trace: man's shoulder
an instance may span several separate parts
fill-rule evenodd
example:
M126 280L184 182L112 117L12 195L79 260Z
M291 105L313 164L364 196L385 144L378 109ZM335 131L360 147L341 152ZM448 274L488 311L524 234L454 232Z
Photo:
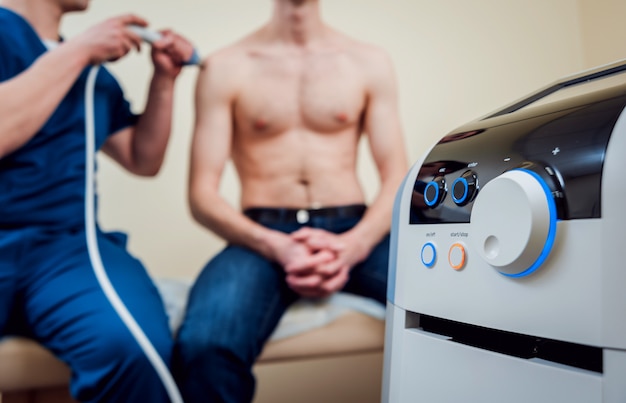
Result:
M234 63L241 62L245 55L245 51L241 47L234 44L219 49L209 54L207 58L209 62L215 65L226 65Z
M242 71L247 68L250 57L250 46L244 39L218 49L208 55L205 59L203 64L209 69L217 71L224 71L229 75L236 74L237 71Z
M341 49L341 53L349 59L361 76L365 78L370 85L377 85L382 82L386 82L395 75L391 56L386 49L379 45L354 38L340 33L337 37L337 42Z
M19 15L7 8L0 6L0 27L6 27L10 24L16 24L23 18L19 16Z
M29 23L23 17L8 9L0 6L0 60L1 62L0 69L3 75L0 79L1 81L9 78L11 74L17 74L24 70L24 68L34 62L40 55L46 51L45 47Z
M203 61L202 73L199 76L199 84L208 83L214 88L219 88L226 92L234 91L242 85L250 75L249 50L245 43L239 41L218 49L208 55Z
M239 62L248 57L251 51L254 47L255 40L254 39L254 34L250 34L235 41L216 50L209 55L210 58L215 60L220 63Z
M362 63L375 63L388 60L389 56L386 50L382 47L376 44L352 37L342 33L338 32L336 37L339 45L344 51L346 53L357 59Z
M36 35L30 26L23 17L8 9L0 6L0 33L3 38L17 41L23 38L24 36L29 37L36 37Z

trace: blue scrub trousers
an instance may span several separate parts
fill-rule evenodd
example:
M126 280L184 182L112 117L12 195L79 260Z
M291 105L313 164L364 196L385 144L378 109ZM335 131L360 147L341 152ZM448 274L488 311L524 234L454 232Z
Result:
M173 369L186 403L234 402L250 402L254 396L255 382L252 367L287 308L300 297L286 285L284 271L280 266L252 250L239 246L229 245L207 264L197 279L191 291L185 319L179 331L176 343ZM367 259L351 270L350 278L342 291L373 298L385 304L389 247L389 235L376 247ZM358 223L361 217L347 218L332 218L318 217L305 224L310 227L321 228L337 233L347 231ZM296 223L261 222L265 226L288 234L304 226Z
M93 272L88 253L85 233L82 229L54 231L31 227L23 229L0 229L0 335L15 334L33 338L48 348L72 368L71 392L76 400L89 402L165 402L169 400L160 379L141 349L105 296ZM122 300L144 331L166 364L170 363L173 341L160 295L141 263L125 250L125 236L121 234L105 234L99 231L98 240L101 256L111 282Z

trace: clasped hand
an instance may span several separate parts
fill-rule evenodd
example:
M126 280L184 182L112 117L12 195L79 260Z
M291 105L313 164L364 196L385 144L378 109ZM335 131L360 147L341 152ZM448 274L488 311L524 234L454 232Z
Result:
M366 257L365 247L347 233L337 234L320 229L305 227L291 234L289 238L293 241L291 258L284 264L287 283L292 290L305 297L319 298L328 296L342 289L348 281L351 268Z

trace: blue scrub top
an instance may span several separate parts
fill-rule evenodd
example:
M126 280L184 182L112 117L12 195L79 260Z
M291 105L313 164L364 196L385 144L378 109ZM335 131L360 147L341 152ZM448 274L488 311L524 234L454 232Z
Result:
M53 229L68 229L84 225L85 149L85 122L84 92L89 66L83 72L49 119L34 137L19 149L0 159L0 229L22 228L28 226L38 226ZM41 40L27 21L10 10L0 7L0 82L8 80L24 71L47 50ZM108 136L124 128L135 124L137 117L131 112L129 103L125 99L119 84L107 69L101 67L96 81L95 96L96 150L100 148Z

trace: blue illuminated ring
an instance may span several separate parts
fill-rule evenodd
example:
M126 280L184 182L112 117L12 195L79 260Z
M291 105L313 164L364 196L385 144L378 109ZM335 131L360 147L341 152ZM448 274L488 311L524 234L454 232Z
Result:
M427 268L431 268L434 266L436 259L437 254L436 249L434 244L430 242L429 242L425 244L424 244L421 250L420 257L422 262ZM426 249L426 248L430 248L430 249L432 253L432 259L428 262L424 260L424 253Z
M542 250L540 254L536 260L529 268L522 272L516 274L500 273L506 276L517 278L528 276L537 270L545 261L548 257L553 247L556 235L556 229L557 217L556 204L552 196L552 192L544 180L535 172L521 168L515 169L529 174L538 181L544 191L547 201L549 213L549 225L548 234Z
M439 198L439 187L436 182L432 181L425 186L424 191L424 200L427 206L431 207L435 206ZM427 197L428 189L430 187L434 187L435 189L435 196L433 200L429 200Z
M468 183L466 179L462 177L459 177L453 182L452 187L452 196L453 200L456 204L460 204L465 202L468 196L469 192L469 187ZM464 190L463 194L461 198L457 198L456 199L454 189L455 191L455 187L458 182L462 182L464 189Z

